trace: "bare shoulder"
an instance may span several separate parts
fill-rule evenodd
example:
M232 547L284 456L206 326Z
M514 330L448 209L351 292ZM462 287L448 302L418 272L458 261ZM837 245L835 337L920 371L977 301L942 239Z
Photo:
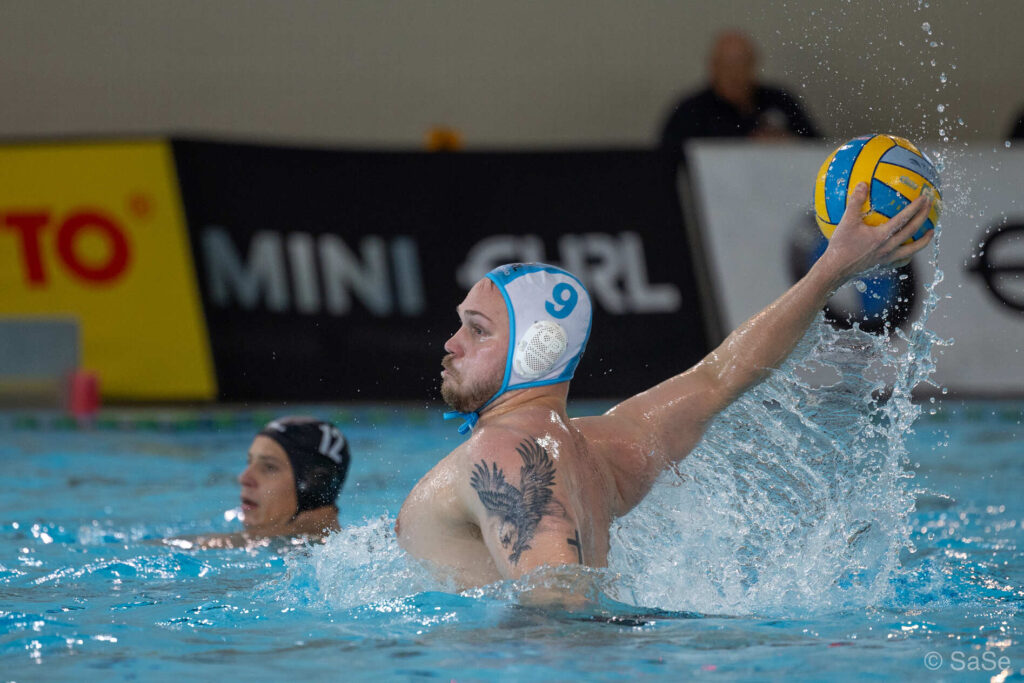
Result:
M396 531L401 539L406 537L409 532L421 532L420 527L425 526L432 528L442 521L446 523L458 523L468 520L471 516L464 503L464 498L459 491L460 483L463 478L461 470L465 468L465 453L468 442L460 445L437 463L426 473L420 479L407 496L399 512L396 524Z
M458 457L462 466L471 465L478 462L481 458L501 462L518 462L517 449L525 442L534 442L535 438L531 431L521 426L515 425L494 425L478 431L459 448Z
M472 459L496 450L503 450L503 447L529 437L529 431L517 425L498 424L475 430L470 438L460 446L462 457Z
M467 504L475 511L483 538L499 571L506 577L518 576L543 564L583 563L584 553L569 491L564 480L566 473L557 471L557 452L561 442L546 435L532 433L526 429L534 425L490 426L471 439L466 452L471 470L463 488Z
M573 427L579 431L586 442L589 456L608 472L613 480L617 495L613 512L617 517L626 513L640 501L666 465L665 459L659 455L655 446L653 436L642 422L620 415L607 413L603 415L572 419Z
M534 506L538 513L556 506L565 514L565 491L562 487L565 472L558 472L559 451L568 439L558 441L530 428L536 425L511 424L490 426L469 440L462 456L464 460L462 481L467 502L480 514L514 503Z
M473 487L480 477L479 470L484 467L506 472L521 461L516 454L516 447L529 438L525 432L500 428L489 427L475 430L471 437L459 445L436 464L420 480L407 497L399 513L398 522L399 534L404 530L411 530L412 519L421 521L433 517L432 525L438 520L459 524L476 518L477 496Z
M603 415L576 419L572 423L584 435L593 456L605 462L615 480L622 506L617 514L623 514L639 503L667 467L685 457L701 438L707 422L723 406L705 366L699 365L619 403Z
M554 485L555 464L549 444L521 426L492 426L476 434L465 444L465 448L459 455L461 461L459 468L466 476L462 477L465 494L475 503L483 502L481 497L484 490L501 489L508 483L519 488L533 484L549 489Z

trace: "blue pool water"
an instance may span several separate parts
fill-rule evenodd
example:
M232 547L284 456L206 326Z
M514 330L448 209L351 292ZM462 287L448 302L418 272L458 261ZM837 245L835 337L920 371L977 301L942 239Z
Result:
M382 406L285 408L338 420L350 437L354 459L340 514L345 529L320 546L197 551L171 548L153 541L170 535L239 530L231 514L239 496L236 481L252 433L272 412L248 410L197 415L152 410L104 414L89 430L50 415L0 415L0 450L6 478L0 493L0 670L5 681L224 678L245 680L478 679L760 679L764 677L1010 680L1024 676L1024 650L1018 614L1024 602L1024 502L1019 494L1024 474L1024 403L947 401L921 406L921 414L900 440L899 466L888 465L893 443L877 454L871 441L887 428L884 416L847 416L867 434L834 424L841 410L803 404L800 415L829 412L831 425L807 435L816 455L803 464L784 459L807 450L795 440L768 458L755 447L747 465L714 440L741 442L750 425L735 415L755 409L740 402L678 473L667 474L646 504L617 525L610 569L586 575L599 592L600 606L584 614L552 613L516 605L517 583L457 594L436 583L397 549L392 532L394 515L414 481L461 439L435 408ZM830 431L842 428L854 448L833 461L824 455ZM784 410L761 396L762 424ZM570 414L591 414L607 406L576 402Z

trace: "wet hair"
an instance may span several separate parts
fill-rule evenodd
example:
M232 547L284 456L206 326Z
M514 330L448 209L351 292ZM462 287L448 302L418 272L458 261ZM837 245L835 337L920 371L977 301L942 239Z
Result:
M335 505L349 468L350 454L347 441L342 433L331 423L307 417L285 417L269 422L258 434L274 440L285 451L292 468L298 505L296 513L329 505Z

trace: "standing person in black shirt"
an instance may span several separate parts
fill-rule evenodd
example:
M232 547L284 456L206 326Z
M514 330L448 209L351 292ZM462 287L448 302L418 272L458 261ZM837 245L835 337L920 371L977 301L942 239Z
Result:
M757 80L757 51L750 37L739 31L729 30L718 34L709 55L709 82L706 88L682 100L674 109L662 130L661 147L677 163L682 160L684 143L690 138L711 137L743 137L767 139L787 138L794 136L817 137L818 133L796 99L785 90L759 84Z
M1024 139L1024 108L1017 114L1016 122L1010 129L1007 139L1013 140L1014 139Z

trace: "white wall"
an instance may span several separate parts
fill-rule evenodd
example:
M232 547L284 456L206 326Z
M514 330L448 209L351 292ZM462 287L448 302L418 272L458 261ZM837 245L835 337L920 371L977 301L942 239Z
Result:
M5 138L136 133L194 133L334 144L419 146L428 127L440 121L460 128L469 147L559 145L641 145L653 142L666 111L680 92L701 82L710 35L723 25L747 28L763 46L765 76L800 93L817 122L828 134L842 138L871 129L899 132L918 140L939 137L937 106L944 103L958 140L1003 137L1017 108L1024 104L1024 42L1019 35L1024 8L1022 0L792 0L773 2L730 0L552 0L548 2L483 0L317 2L312 0L0 0L0 136Z

